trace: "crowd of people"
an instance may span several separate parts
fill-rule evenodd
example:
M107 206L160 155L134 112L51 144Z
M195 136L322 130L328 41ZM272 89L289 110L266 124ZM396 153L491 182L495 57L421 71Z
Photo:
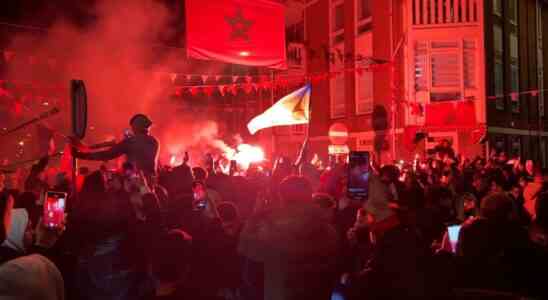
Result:
M111 159L126 153L128 160L120 170L101 169L91 172L85 168L79 169L75 193L70 175L48 172L48 158L43 159L30 169L20 189L6 189L0 179L0 286L0 299L167 300L192 299L244 300L339 299L436 299L545 297L544 276L548 271L548 173L532 162L497 153L485 158L469 159L455 155L449 144L440 145L429 157L410 162L379 165L372 155L367 199L354 199L347 194L348 171L345 160L332 161L324 169L305 161L298 169L286 158L279 158L271 170L251 165L244 176L220 173L210 156L201 166L191 166L187 157L182 165L155 171L156 166L142 162L154 160L154 155L135 155L135 151L157 151L158 146L145 129L151 125L133 118L135 137L102 154L74 153L79 158ZM50 229L42 221L45 191L67 192L66 217L62 225Z

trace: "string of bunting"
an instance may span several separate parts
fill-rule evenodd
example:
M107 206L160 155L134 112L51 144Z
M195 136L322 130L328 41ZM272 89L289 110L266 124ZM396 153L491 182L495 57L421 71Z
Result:
M374 64L352 68L347 68L337 71L314 73L306 75L277 75L273 77L266 75L226 75L194 74L159 72L155 72L155 75L168 77L175 86L175 94L179 96L185 91L194 96L202 92L206 95L211 96L216 89L223 96L229 93L235 95L242 89L247 95L253 91L257 92L261 89L266 90L279 87L286 88L292 85L301 84L307 82L314 84L318 83L322 81L335 78L345 73L357 73L360 77L366 72L374 72L391 67L389 62L384 64ZM0 96L8 93L4 86L11 85L21 88L30 89L63 90L64 85L56 83L36 83L23 81L5 80L0 80ZM221 78L230 77L232 83L219 83ZM184 78L186 83L191 83L183 85L177 84L177 78ZM192 84L197 77L202 84Z
M506 97L510 97L513 101L517 101L520 95L531 95L532 97L536 97L541 93L545 94L544 93L548 91L548 89L538 90L540 89L532 89L534 90L530 90L518 92L512 92L508 94L504 95L488 96L487 99L490 100L502 99Z

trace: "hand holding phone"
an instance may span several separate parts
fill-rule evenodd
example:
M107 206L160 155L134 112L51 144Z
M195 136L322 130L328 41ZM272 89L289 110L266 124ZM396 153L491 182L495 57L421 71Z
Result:
M450 227L449 225L447 229L449 241L452 249L453 253L456 253L457 249L457 245L460 231L461 227L461 225L451 225Z
M43 223L46 228L53 229L58 229L64 227L65 215L65 210L67 195L67 193L50 191L47 191L45 196L43 216Z
M362 200L368 198L369 184L369 179L371 171L370 160L370 152L364 152L352 151L349 158L348 173L347 193L350 198L354 199L358 199Z

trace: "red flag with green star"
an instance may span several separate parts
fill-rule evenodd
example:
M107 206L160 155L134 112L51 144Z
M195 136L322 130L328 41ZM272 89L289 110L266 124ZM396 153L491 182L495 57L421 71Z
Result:
M186 0L186 41L188 57L207 60L216 60L229 63L252 66L268 67L282 69L286 67L285 38L285 7L278 2L266 0Z

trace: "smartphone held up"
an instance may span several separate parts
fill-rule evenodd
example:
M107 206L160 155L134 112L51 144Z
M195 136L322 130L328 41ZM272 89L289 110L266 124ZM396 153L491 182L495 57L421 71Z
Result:
M352 151L349 156L348 175L347 194L351 199L364 200L368 197L369 189L369 179L371 170L370 167L370 153L363 151Z
M46 228L55 229L62 228L64 223L65 217L65 210L67 195L67 193L51 191L47 191L45 194L44 208L43 215L43 222Z

